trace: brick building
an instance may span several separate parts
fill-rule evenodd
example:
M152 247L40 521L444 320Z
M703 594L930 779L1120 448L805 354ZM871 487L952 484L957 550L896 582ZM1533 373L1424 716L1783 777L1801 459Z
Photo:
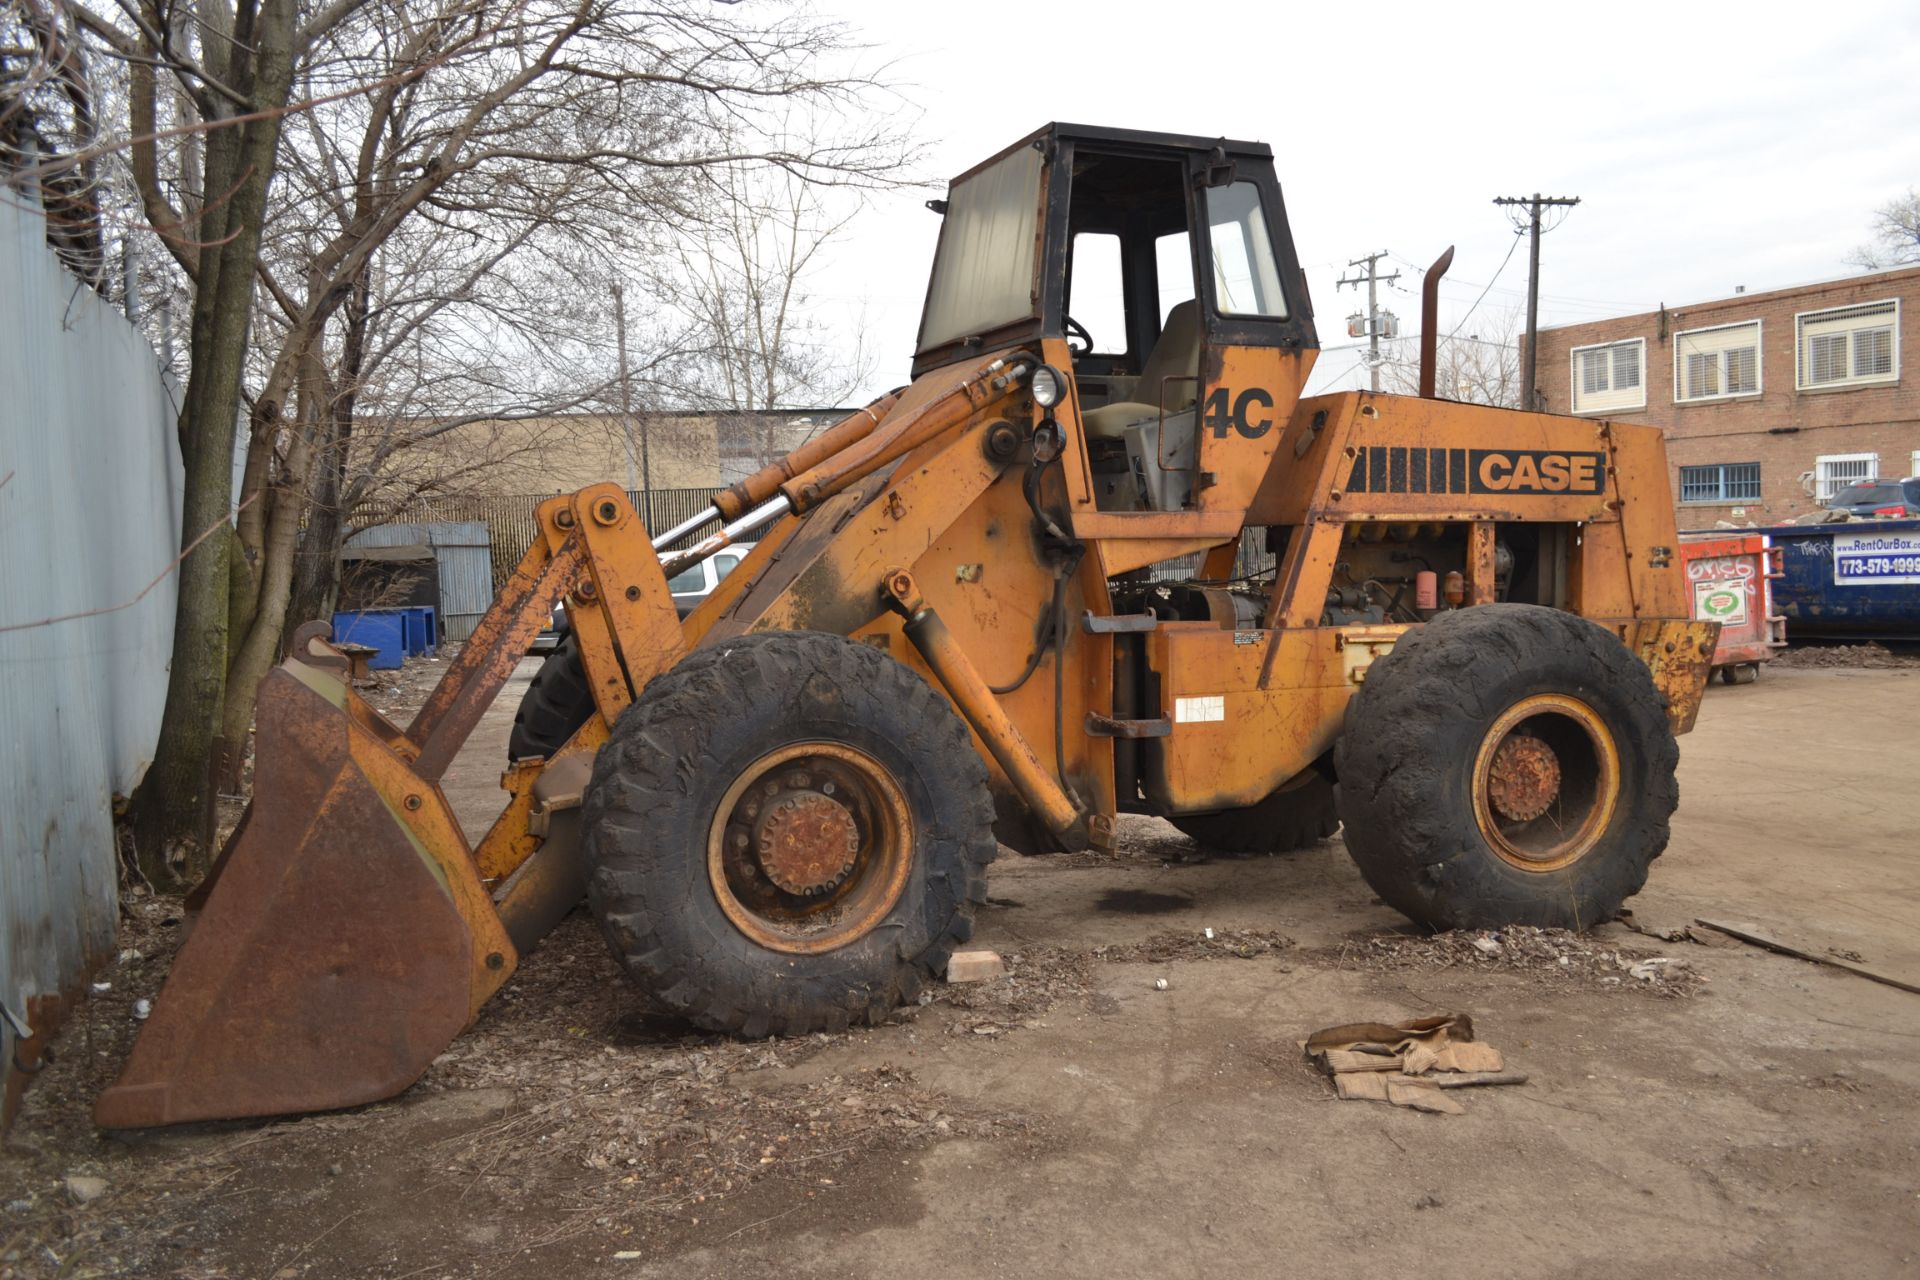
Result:
M1681 527L1709 527L1719 520L1770 524L1812 512L1837 488L1856 479L1920 474L1920 370L1904 365L1920 357L1920 268L1908 268L1541 331L1537 386L1548 411L1656 424L1665 428Z

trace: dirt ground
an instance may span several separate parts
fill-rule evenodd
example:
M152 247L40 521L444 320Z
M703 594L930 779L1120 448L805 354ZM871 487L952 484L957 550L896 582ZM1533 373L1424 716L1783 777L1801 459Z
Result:
M758 1044L732 1044L649 1017L578 915L533 955L471 1031L402 1099L335 1115L144 1134L96 1135L85 1112L130 1042L132 1002L156 989L178 925L167 902L133 902L122 956L29 1097L0 1163L0 1274L219 1277L680 1277L1273 1274L1278 1271L1451 1275L1891 1276L1920 1274L1920 995L1697 931L1698 940L1662 941L1698 916L1735 923L1920 983L1920 841L1915 838L1912 779L1920 775L1920 669L1769 669L1753 686L1714 687L1684 751L1674 841L1632 909L1642 933L1612 924L1583 939L1515 932L1485 950L1471 937L1418 938L1370 895L1336 840L1297 855L1212 861L1160 821L1123 819L1121 856L1000 861L978 939L1009 957L1012 975L988 986L950 988L878 1030ZM1343 1101L1302 1061L1297 1042L1330 1023L1463 1011L1529 1083L1460 1093L1467 1114L1447 1117ZM476 832L490 816L516 680L447 783Z

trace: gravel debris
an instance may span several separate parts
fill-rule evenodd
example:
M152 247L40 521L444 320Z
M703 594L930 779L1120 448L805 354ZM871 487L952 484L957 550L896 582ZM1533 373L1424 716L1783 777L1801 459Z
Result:
M1907 652L1895 653L1876 641L1849 645L1800 645L1775 655L1771 664L1794 669L1895 669L1920 668L1920 653Z
M584 911L563 922L416 1085L398 1098L349 1111L280 1121L190 1127L186 1135L109 1137L92 1130L91 1101L116 1073L138 1027L129 1006L156 989L175 949L177 903L137 897L122 919L122 942L142 959L112 966L113 990L82 1005L62 1036L65 1051L27 1093L0 1172L0 1201L10 1211L0 1232L0 1278L106 1274L227 1275L222 1270L175 1271L181 1260L213 1253L237 1216L290 1178L351 1186L365 1169L385 1169L414 1186L457 1186L466 1198L511 1205L531 1186L544 1198L576 1206L553 1230L628 1241L672 1231L769 1177L830 1186L840 1170L880 1153L913 1151L947 1139L1045 1138L1040 1126L1012 1109L956 1100L920 1084L909 1069L889 1063L800 1082L774 1074L850 1037L846 1034L748 1042L713 1035L647 1011Z
M1207 929L1199 931L1161 932L1139 943L1095 948L1091 954L1095 959L1115 963L1162 963L1185 960L1252 959L1275 954L1295 946L1291 938L1270 930Z
M1520 974L1540 981L1598 988L1637 991L1669 998L1691 997L1707 980L1685 959L1621 950L1590 935L1559 929L1511 926L1495 931L1452 931L1429 935L1388 933L1324 949L1313 957L1339 968L1371 968L1389 970L1435 970L1459 968Z
M1093 989L1095 968L1100 963L1166 963L1175 961L1248 960L1271 956L1294 946L1291 939L1270 930L1207 929L1158 933L1138 943L1104 946L1086 950L1039 944L1003 953L1009 971L1004 977L979 983L937 986L921 997L922 1006L944 1007L961 1013L946 1026L948 1035L1000 1035L1018 1028L1039 1026L1041 1017L1063 1002L1075 1002L1097 1013L1112 1012L1102 1007L1103 997Z

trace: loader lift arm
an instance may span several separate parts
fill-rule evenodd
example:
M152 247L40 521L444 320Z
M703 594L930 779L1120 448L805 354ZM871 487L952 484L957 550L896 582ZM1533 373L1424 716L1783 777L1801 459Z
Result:
M95 1122L112 1129L345 1107L392 1096L412 1083L513 973L521 955L581 899L584 873L572 820L589 764L623 710L659 675L681 662L691 645L665 584L668 574L706 557L745 532L801 515L951 429L1019 385L1032 363L995 357L913 412L889 417L898 396L883 397L799 451L719 496L716 514L738 513L720 532L663 559L621 489L605 483L539 505L540 533L409 726L396 727L352 690L339 654L311 635L264 681L259 701L255 798L196 897L204 908L120 1079L97 1100ZM502 779L508 803L477 846L470 847L438 783L563 596L580 643L597 710L552 757L511 767Z

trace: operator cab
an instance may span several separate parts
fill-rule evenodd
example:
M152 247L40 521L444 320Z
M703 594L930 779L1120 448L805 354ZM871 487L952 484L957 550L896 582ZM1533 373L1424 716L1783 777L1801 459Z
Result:
M1235 390L1222 381L1228 347L1290 354L1302 381L1317 342L1269 151L1264 144L1054 124L954 180L947 200L931 202L945 216L923 317L913 374L1015 344L1066 352L1072 387L1057 416L1077 444L1078 478L1097 512L1193 512L1203 507L1222 467L1264 466L1273 442L1263 452L1236 447L1283 420L1299 387L1256 387L1235 409Z

